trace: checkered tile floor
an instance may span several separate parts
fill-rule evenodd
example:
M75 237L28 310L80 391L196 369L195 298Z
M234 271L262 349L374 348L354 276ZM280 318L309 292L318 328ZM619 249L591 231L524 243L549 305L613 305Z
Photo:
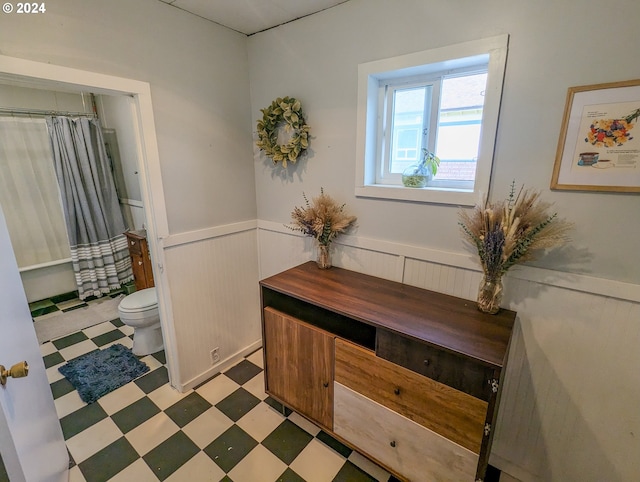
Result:
M132 347L132 329L116 319L40 345L62 429L72 461L70 482L125 481L224 481L247 482L301 481L386 481L395 479L382 469L338 442L305 419L283 407L264 393L262 350L257 351L226 371L191 391L180 393L169 387L164 352L140 358L152 369L147 374L88 405L83 402L67 380L57 370L65 361L115 342Z

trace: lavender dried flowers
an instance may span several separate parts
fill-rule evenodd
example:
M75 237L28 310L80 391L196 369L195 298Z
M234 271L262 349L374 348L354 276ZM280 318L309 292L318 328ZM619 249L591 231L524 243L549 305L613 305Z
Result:
M303 192L303 197L305 201L306 207L295 207L291 214L293 222L293 226L286 226L290 229L301 232L308 236L315 238L321 246L328 246L339 233L343 232L356 221L357 217L344 214L344 208L345 204L338 204L328 195L326 195L321 187L321 193L310 202Z
M540 200L540 193L524 189L523 185L516 196L515 183L512 183L510 193L506 200L494 203L487 203L482 207L477 205L470 213L463 211L459 213L459 223L464 238L477 249L485 276L494 279L501 277L510 267L519 262L534 259L537 250L554 247L568 241L567 234L573 225L557 218L557 213L547 214L551 204Z

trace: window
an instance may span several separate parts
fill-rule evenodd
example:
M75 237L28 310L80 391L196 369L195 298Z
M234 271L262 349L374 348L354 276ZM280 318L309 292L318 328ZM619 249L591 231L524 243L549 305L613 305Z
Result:
M496 37L359 65L359 84L356 195L416 201L472 205L488 190L504 71L508 36ZM401 173L407 167L419 161L423 147L433 152L442 160L435 177L426 188L404 188L401 182Z

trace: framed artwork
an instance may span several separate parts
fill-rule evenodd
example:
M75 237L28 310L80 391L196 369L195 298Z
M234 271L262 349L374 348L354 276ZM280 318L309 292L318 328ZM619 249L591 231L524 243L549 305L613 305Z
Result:
M551 183L551 189L564 190L625 192L640 192L640 89L640 79L629 81L573 87L569 87L566 102Z

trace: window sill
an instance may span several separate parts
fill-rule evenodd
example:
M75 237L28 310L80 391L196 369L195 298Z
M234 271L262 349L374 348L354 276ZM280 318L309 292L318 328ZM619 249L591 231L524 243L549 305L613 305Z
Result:
M372 185L356 186L355 191L356 197L364 197L424 203L442 204L462 206L474 206L479 200L481 196L478 193L471 190L453 189L433 187L417 188L409 188L397 185L387 185L378 184Z

